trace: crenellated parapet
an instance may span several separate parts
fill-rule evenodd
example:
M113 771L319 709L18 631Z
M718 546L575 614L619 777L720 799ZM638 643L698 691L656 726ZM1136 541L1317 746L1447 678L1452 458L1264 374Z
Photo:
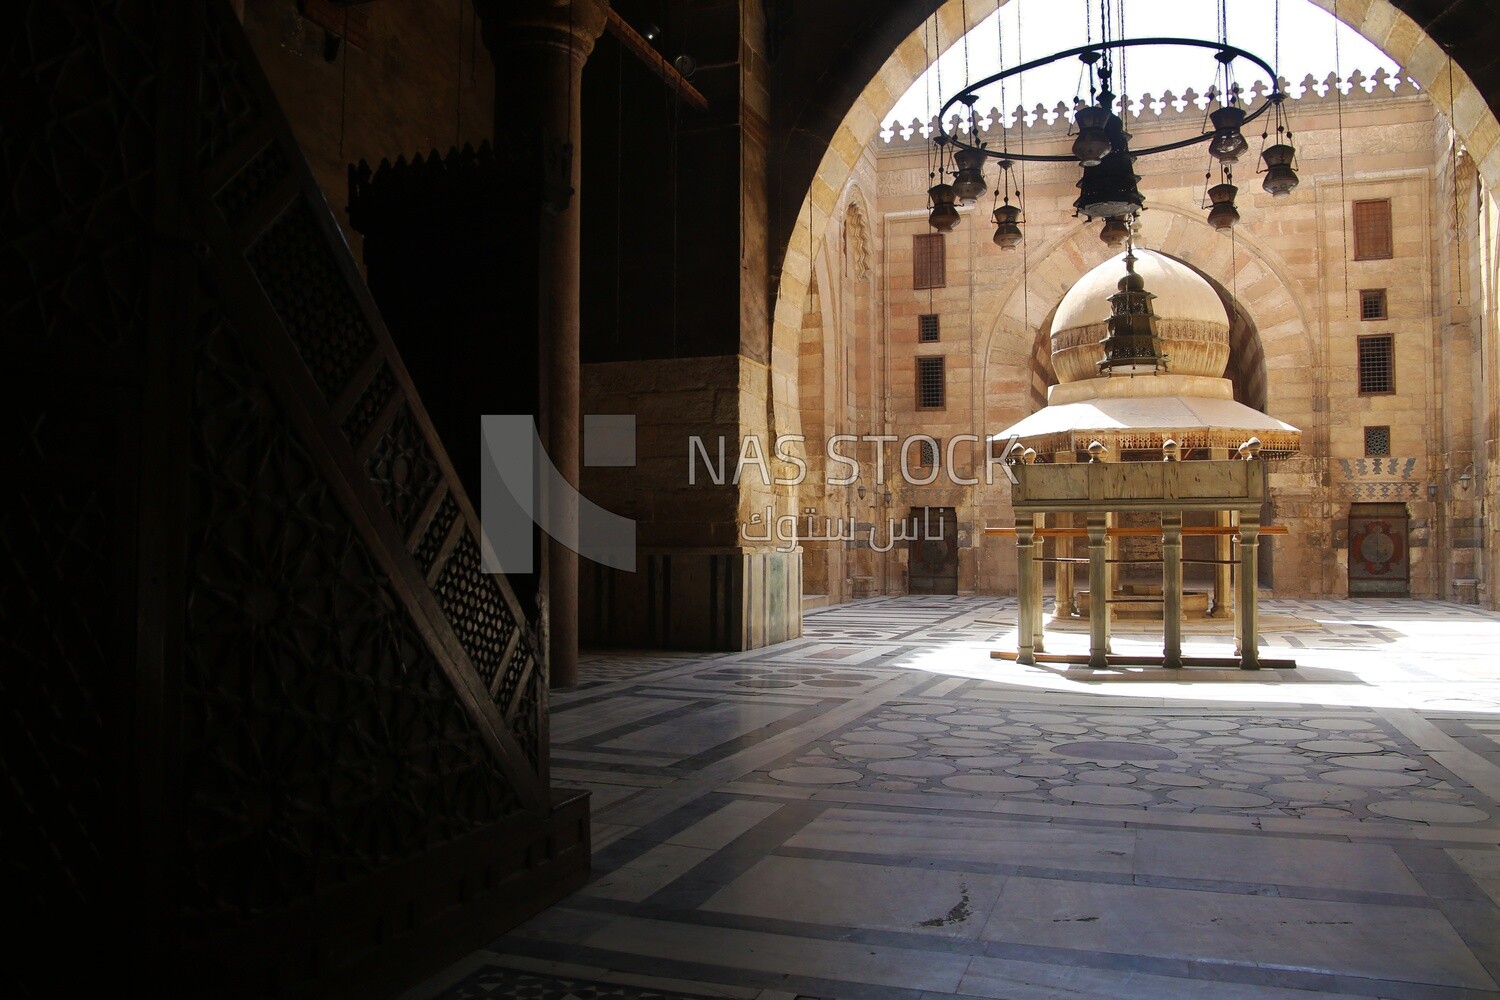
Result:
M1279 88L1287 97L1287 107L1294 116L1298 109L1312 110L1341 101L1346 104L1419 97L1425 92L1413 81L1399 72L1378 68L1369 76L1354 68L1341 80L1333 71L1320 80L1309 73L1296 85L1282 77ZM1157 95L1146 93L1134 98L1117 98L1114 109L1130 125L1202 125L1210 112L1221 105L1220 93L1212 86L1200 93L1190 86L1179 95L1169 90ZM1067 134L1073 127L1074 112L1082 103L1076 100L1072 103L1061 101L1050 107L1040 103L1029 108L1019 105L1004 114L996 107L974 109L979 121L978 140L998 146L1003 133L1015 134L1022 129L1026 138L1043 140ZM879 134L881 146L892 151L918 147L930 139L939 122L936 116L926 122L916 119L903 125L888 121ZM1251 109L1260 107L1272 93L1268 82L1258 79L1241 92L1241 104ZM968 135L966 118L955 111L946 118L948 134Z

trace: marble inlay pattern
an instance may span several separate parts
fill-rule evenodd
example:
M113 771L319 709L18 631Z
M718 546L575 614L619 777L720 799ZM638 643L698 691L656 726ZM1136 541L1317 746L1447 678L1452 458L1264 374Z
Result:
M887 706L834 735L802 748L766 769L771 780L798 785L843 784L888 791L988 795L1033 802L1056 801L1192 812L1226 812L1243 815L1342 817L1368 821L1397 819L1439 824L1468 824L1492 819L1492 812L1477 805L1463 786L1382 721L1354 714L1285 719L1256 716L1193 716L1008 710L952 704L914 702Z
M483 997L784 1000L1354 1000L1500 1000L1500 657L1500 614L1448 603L1404 600L1265 602L1263 657L1296 659L1296 670L1107 670L1030 668L991 654L1015 648L1015 600L936 596L873 599L808 611L801 639L739 654L600 651L582 656L580 685L550 692L553 783L591 790L593 873L583 888L403 996L402 1000L478 1000ZM1234 649L1228 625L1203 622L1184 636L1185 651L1221 657ZM1119 623L1116 651L1160 650L1161 634L1147 623ZM1045 634L1049 652L1086 649L1087 634L1059 627Z

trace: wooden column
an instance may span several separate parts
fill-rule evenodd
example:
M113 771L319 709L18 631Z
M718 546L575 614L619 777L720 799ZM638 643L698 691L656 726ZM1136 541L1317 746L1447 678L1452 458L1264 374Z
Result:
M1216 619L1226 619L1232 616L1232 568L1230 562L1233 552L1232 537L1227 533L1214 538L1215 559L1219 560L1214 569L1213 606L1209 616ZM1215 525L1226 529L1232 527L1232 512L1225 510L1215 511Z
M1070 618L1078 614L1074 597L1075 583L1074 564L1059 561L1054 576L1055 602L1055 617ZM1075 557L1076 549L1073 538L1060 537L1055 540L1055 552L1059 558L1067 559ZM1065 527L1075 527L1075 517L1070 513L1061 513L1056 516L1059 525Z
M1163 512L1161 517L1162 533L1164 631L1163 666L1169 668L1182 668L1182 516L1180 512Z
M1034 563L1034 536L1033 515L1026 514L1017 516L1016 524L1018 583L1018 616L1017 662L1024 665L1034 665L1036 609L1040 604L1038 588L1032 570Z
M1237 615L1241 668L1249 670L1259 669L1258 641L1257 600L1259 512L1241 512L1239 519L1239 589Z
M1108 541L1107 531L1108 515L1104 512L1088 512L1087 517L1089 564L1090 642L1089 664L1091 668L1100 669L1107 667L1107 654L1109 650L1109 630Z
M1078 612L1074 596L1075 580L1074 564L1060 561L1055 564L1054 575L1054 617L1067 619L1076 616ZM1054 540L1054 555L1060 559L1069 559L1076 555L1076 547L1072 538L1059 537ZM1054 523L1060 527L1075 527L1079 525L1073 513L1061 512L1054 515ZM1071 464L1076 462L1076 453L1071 450L1053 453L1052 464Z

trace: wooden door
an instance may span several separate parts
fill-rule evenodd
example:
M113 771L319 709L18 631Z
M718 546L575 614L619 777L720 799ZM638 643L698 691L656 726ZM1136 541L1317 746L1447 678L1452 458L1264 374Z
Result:
M958 594L958 527L955 507L912 507L906 523L909 540L908 591L912 594Z
M1400 503L1352 504L1349 519L1349 596L1409 596L1409 515L1405 505Z

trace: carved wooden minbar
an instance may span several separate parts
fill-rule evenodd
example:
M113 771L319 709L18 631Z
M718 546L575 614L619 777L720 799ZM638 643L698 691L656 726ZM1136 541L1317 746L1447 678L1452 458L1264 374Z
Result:
M17 262L4 303L13 383L3 410L20 448L0 514L8 570L4 604L6 725L0 728L8 899L18 926L6 974L10 996L75 996L102 983L150 996L319 998L392 995L520 922L586 881L590 856L588 792L552 787L548 757L548 678L536 627L505 577L482 572L483 536L472 504L227 0L184 5L148 0L100 4L29 4L10 50L20 78L45 84L54 119L15 118L0 135L10 190L7 243Z

